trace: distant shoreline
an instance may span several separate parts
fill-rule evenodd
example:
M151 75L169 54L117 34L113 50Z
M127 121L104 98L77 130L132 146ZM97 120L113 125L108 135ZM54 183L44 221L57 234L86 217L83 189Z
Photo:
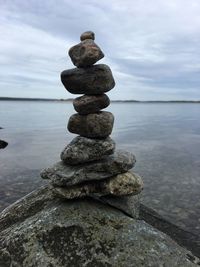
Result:
M111 102L124 103L200 103L200 100L165 100L151 100L147 101L131 100L111 100ZM73 98L65 99L57 99L39 98L27 98L9 97L0 97L0 101L41 101L58 102L72 102L73 100Z

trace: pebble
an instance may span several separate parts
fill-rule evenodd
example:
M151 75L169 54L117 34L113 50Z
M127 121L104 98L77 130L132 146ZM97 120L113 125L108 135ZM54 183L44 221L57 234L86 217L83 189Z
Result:
M82 33L80 37L81 42L82 41L86 39L90 39L95 40L95 36L94 32L90 31L85 31L87 32Z

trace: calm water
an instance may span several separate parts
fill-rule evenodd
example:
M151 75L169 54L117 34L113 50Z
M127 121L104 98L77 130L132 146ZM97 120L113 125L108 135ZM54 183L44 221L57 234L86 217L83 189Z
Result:
M115 122L112 137L116 141L118 148L124 148L134 153L137 159L135 171L142 176L145 184L145 189L143 193L143 203L154 209L167 219L180 227L196 234L200 234L200 121L200 104L176 104L118 103L114 103L107 109L115 114ZM6 149L0 149L0 201L1 209L32 190L44 183L39 176L40 170L59 160L59 155L62 149L75 135L71 134L66 131L67 120L73 112L72 103L52 102L8 102L0 101L0 126L4 128L0 133L0 138L8 141L9 145Z

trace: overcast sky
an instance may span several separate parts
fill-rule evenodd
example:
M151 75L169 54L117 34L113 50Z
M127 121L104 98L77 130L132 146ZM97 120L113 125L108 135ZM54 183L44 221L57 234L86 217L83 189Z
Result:
M117 85L109 94L111 99L164 100L195 100L200 99L200 0L194 0L73 0L0 0L0 96L56 98L64 98L75 97L64 89L60 81L60 72L65 69L74 68L67 54L70 47L78 43L80 35L83 31L90 30L94 31L96 35L96 41L106 56L99 62L110 65Z

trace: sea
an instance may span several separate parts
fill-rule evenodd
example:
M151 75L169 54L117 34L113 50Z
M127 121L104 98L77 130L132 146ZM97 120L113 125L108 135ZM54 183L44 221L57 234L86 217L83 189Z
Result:
M144 189L141 202L148 207L154 210L165 219L183 229L196 235L200 235L200 103L154 103L114 102L106 109L115 115L114 127L111 137L115 140L118 149L124 149L135 154L137 161L133 171L142 176L144 183ZM0 128L0 139L7 141L9 146L0 150L0 209L3 209L23 196L45 183L39 176L41 170L60 160L60 151L76 136L67 131L67 121L74 112L72 102L58 101L0 101Z

